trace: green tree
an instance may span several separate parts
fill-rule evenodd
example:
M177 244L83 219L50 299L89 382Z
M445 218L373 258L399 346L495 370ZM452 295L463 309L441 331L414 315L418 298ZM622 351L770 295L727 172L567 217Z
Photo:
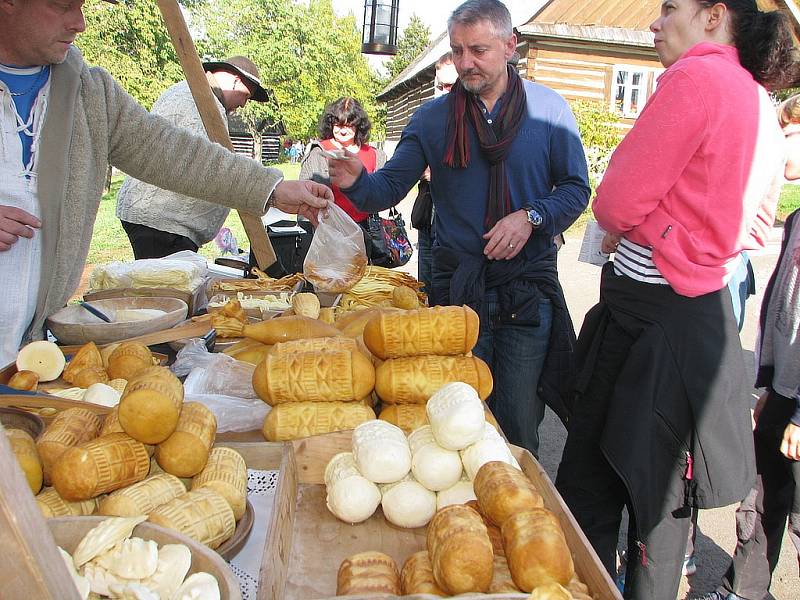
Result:
M251 58L260 68L262 82L276 94L277 106L249 103L243 114L253 122L261 118L283 121L289 135L297 139L316 136L318 118L326 104L346 94L361 100L372 119L376 116L374 97L380 82L360 52L360 36L354 17L336 17L330 0L310 0L308 7L290 0L209 0L191 10L191 22L194 30L202 32L196 41L201 56L220 58L234 54L242 54Z
M576 118L587 161L591 187L593 191L602 179L613 151L622 139L622 133L618 125L619 117L610 111L600 102L578 100L570 102L571 107Z
M173 83L183 78L183 73L157 5L154 1L136 0L123 0L116 6L100 0L87 0L85 12L88 29L77 39L77 44L89 64L104 67L140 103L149 108L162 92Z
M414 14L410 19L409 23L402 33L398 42L398 54L388 62L386 66L392 80L396 77L429 45L431 33L429 27L423 22L421 18Z

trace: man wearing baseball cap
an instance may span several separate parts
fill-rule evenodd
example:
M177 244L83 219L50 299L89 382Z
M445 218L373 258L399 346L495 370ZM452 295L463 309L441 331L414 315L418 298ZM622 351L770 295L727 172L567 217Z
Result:
M230 210L227 206L160 188L128 176L119 190L116 213L129 239L136 259L161 258L182 250L197 251L199 247L212 240L225 222ZM217 107L227 129L226 113L231 114L251 100L261 102L268 101L270 94L260 83L258 68L251 60L243 56L234 56L224 60L203 63L207 79L217 101ZM181 81L168 88L153 105L151 113L163 117L173 124L185 128L197 136L206 137L205 128L187 82Z
M0 284L4 300L0 307L0 365L12 362L21 343L44 337L44 319L65 305L80 281L109 164L153 185L256 214L262 214L271 206L313 218L332 196L330 189L310 181L284 181L281 172L234 153L150 113L135 102L105 70L87 65L73 43L86 26L82 10L84 0L0 0L0 223Z

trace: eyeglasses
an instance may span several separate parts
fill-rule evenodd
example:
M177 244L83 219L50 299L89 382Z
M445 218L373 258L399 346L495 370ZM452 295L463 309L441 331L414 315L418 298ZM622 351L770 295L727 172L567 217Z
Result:
M450 92L454 84L450 83L440 83L435 86L437 90Z

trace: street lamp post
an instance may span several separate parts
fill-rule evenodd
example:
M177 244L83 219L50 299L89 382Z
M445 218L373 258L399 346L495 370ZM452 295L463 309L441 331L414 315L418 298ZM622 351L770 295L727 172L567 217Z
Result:
M366 54L395 55L397 51L397 44L399 0L365 0L361 51Z

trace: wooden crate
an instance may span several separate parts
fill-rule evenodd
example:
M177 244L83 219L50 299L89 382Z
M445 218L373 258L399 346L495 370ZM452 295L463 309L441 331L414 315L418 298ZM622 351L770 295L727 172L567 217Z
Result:
M188 316L192 316L205 307L207 301L205 285L202 285L190 292L171 288L120 288L86 293L83 298L87 303L96 300L125 297L168 297L181 299L188 305Z
M332 455L351 450L351 431L312 437L286 444L221 442L240 451L251 469L280 469L275 500L261 570L258 600L334 600L335 596L337 571L342 560L355 553L370 550L381 551L393 557L400 568L411 554L425 548L425 528L409 529L396 528L385 520L380 509L369 520L352 526L335 518L327 509L325 503L324 469ZM513 453L544 499L545 507L554 512L559 518L572 554L578 576L588 585L595 600L620 600L621 596L543 469L528 451L512 446ZM530 595L521 594L463 595L458 598L524 599ZM350 599L366 600L367 596L346 596ZM426 595L405 597L422 600Z

